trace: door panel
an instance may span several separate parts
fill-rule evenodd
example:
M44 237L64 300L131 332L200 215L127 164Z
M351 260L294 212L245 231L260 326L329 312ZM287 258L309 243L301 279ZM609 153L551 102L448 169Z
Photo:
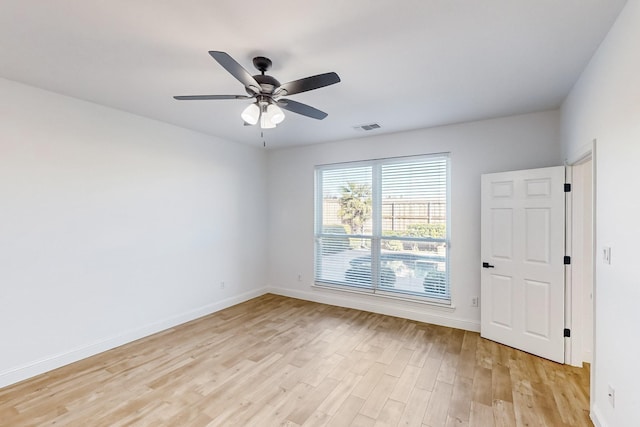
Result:
M511 198L513 194L513 181L508 181L504 182L491 182L492 192L492 196L495 198Z
M482 219L481 223L482 245L482 260L493 268L482 268L481 279L481 336L562 363L564 362L564 219L564 166L482 175Z
M492 310L491 322L497 326L511 329L513 324L512 311L512 306L510 303L512 300L512 281L510 277L496 275L492 275L491 279L492 295L493 298L491 306Z
M535 208L533 209L525 209L525 262L549 264L550 248L550 241L549 237L550 231L550 213L549 209L544 209Z
M550 284L531 280L525 280L525 311L526 315L525 322L525 333L545 339L549 339L549 318L551 317L549 311L549 292Z
M551 196L551 179L525 179L526 189L526 194L527 198L531 198L538 197L547 198Z
M491 250L492 256L496 258L511 259L512 257L512 240L513 242L512 230L513 226L512 213L512 209L494 209L491 213L492 217Z

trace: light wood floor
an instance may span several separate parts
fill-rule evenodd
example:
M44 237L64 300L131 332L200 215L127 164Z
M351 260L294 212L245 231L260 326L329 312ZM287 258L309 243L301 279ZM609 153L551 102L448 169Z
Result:
M266 295L206 317L76 363L4 389L0 389L0 426L122 426L126 425L181 426L422 426L553 426L591 426L588 416L589 370L559 365L480 338L479 334L365 312L270 295Z

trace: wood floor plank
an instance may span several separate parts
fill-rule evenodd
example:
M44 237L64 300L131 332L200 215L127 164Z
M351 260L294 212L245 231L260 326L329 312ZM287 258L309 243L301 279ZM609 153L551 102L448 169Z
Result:
M473 381L473 395L472 400L478 403L480 403L490 408L492 404L492 370L486 368L480 367L476 369Z
M417 379L416 383L416 387L431 391L434 389L434 388L442 360L429 357L425 362Z
M376 422L376 420L368 417L362 414L358 414L350 425L352 427L374 427Z
M176 425L187 427L218 426L391 426L434 427L589 426L589 366L577 368L557 364L481 338L477 333L269 294L106 352L0 390L0 425L15 427L67 426L94 427Z
M451 384L438 381L435 386L422 422L431 427L445 426L448 414L453 387Z
M391 399L388 399L377 417L374 427L392 427L397 426L400 419L404 411L405 404L395 401Z
M453 384L456 376L457 367L459 359L459 355L455 353L445 352L439 369L437 377L437 381L447 382L445 383Z
M472 400L471 405L471 410L470 415L469 426L480 427L493 427L494 425L493 412L492 407Z
M301 381L313 386L317 386L335 369L344 358L343 356L337 354L333 354L327 357L321 358L315 363L307 369L301 379Z
M336 386L326 398L321 402L316 411L332 416L334 415L343 403L346 400L362 377L348 372L348 375L341 379Z
M305 422L301 427L322 427L329 426L331 415L327 414L320 411L315 411Z
M492 398L495 400L500 400L508 402L513 402L511 381L509 369L506 365L496 364L492 370Z
M460 420L460 419L456 417L448 416L447 419L447 423L446 421L445 427L469 427L469 422L467 421Z
M405 427L418 427L422 426L422 421L432 394L432 392L418 388L414 388L411 393L405 407L405 409L401 417L398 425Z
M412 348L414 351L408 363L413 366L419 367L423 366L427 358L431 348L432 344L429 340L424 337L424 330L417 330L416 336L412 342L406 344L407 348Z
M387 374L397 377L400 377L405 369L405 367L409 362L414 351L414 350L405 347L401 347L396 354L394 358L389 364L389 366L386 371Z
M390 394L390 398L403 403L407 403L410 395L414 387L420 372L420 368L415 366L410 365L406 365L405 368L397 382L391 395Z
M515 412L514 414L513 403L510 401L494 400L492 405L493 411L493 416L495 424L495 427L508 427L516 425ZM573 424L577 426L582 424Z
M360 413L374 419L377 419L384 405L395 386L399 378L386 374L384 374L372 390L361 409Z
M470 407L473 394L473 380L464 376L456 376L453 387L450 407L447 415L452 418L452 422L457 420L460 424L469 423Z
M381 363L375 363L365 374L356 386L352 392L352 394L363 399L367 399L373 389L379 381L383 376L387 366Z
M336 413L331 419L329 425L338 427L347 426L351 426L354 420L358 414L365 401L366 400L350 394L340 407Z
M337 380L326 378L318 386L313 388L309 393L300 400L294 409L286 418L286 419L299 424L303 424L315 411L318 407L336 387L339 384Z

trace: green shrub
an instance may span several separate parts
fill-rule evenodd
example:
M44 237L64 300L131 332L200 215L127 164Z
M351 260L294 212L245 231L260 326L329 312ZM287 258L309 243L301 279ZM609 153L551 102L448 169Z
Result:
M406 236L411 237L422 237L441 238L445 238L446 229L445 224L439 223L429 223L427 224L413 224L407 226Z
M382 233L385 238L382 242L382 248L387 250L398 251L404 250L407 251L435 251L439 243L433 242L423 242L392 240L386 240L393 236L402 237L427 238L445 238L446 229L445 224L435 223L430 224L416 224L408 225L406 230L400 231L386 231Z

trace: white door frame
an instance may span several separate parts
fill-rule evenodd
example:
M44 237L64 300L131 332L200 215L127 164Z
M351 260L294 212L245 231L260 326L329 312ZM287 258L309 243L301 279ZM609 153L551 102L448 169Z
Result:
M593 264L594 260L593 229L590 230L590 241L585 241L584 234L577 229L588 225L593 226L593 169L588 176L591 182L586 182L584 175L586 167L593 168L592 154L591 153L567 167L567 181L572 184L571 197L567 198L566 253L571 256L571 264L566 273L566 293L565 297L566 305L566 325L571 331L571 336L565 349L565 359L568 364L579 367L585 362L591 362L591 356L585 352L586 344L592 340L593 330L584 323L589 312L593 313L593 300L586 302L589 293L593 293ZM588 245L591 252L591 265L584 257L585 245ZM590 203L588 207L584 203L589 199ZM588 338L585 334L592 334Z
M592 327L593 335L592 340L593 350L591 363L593 367L597 358L596 349L596 340L595 327L597 314L595 309L597 294L595 267L597 262L596 253L597 246L596 237L597 221L595 208L597 193L596 156L597 141L595 138L591 143L587 144L580 150L569 155L565 162L567 166L576 166L591 160L592 175L591 188L592 204L591 202L592 218L592 303L593 323ZM566 360L570 365L582 367L583 363L583 342L581 338L580 322L576 321L583 315L581 308L582 300L578 299L582 296L582 292L572 292L577 283L572 282L573 263L571 267L567 272L566 285L567 289L566 308L568 327L572 329L572 336L569 340L566 347ZM571 227L575 212L572 206L568 206L567 215L567 229L568 254L571 254L571 249L576 243L574 237L571 233ZM591 369L590 387L591 407L593 407L594 390L596 390L594 370ZM577 192L583 190L576 187Z

